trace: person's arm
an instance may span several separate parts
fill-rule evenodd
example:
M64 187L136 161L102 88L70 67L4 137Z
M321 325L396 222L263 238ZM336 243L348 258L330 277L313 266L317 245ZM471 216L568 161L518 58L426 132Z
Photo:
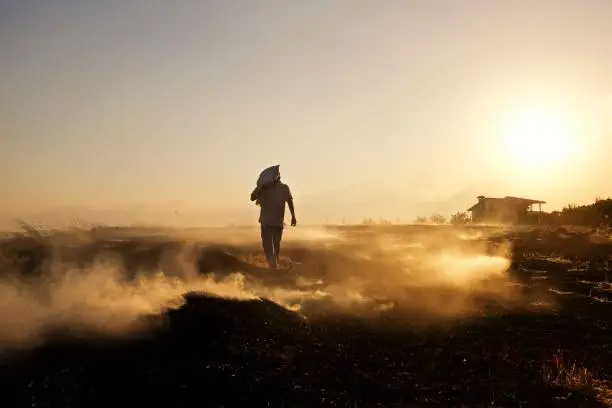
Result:
M252 201L256 201L258 199L259 193L259 189L257 186L252 192L250 196L250 200Z
M287 202L292 218L291 222L291 226L296 226L297 222L296 220L294 204L292 195L290 190L288 186L287 187Z
M293 199L289 199L288 202L287 200L288 206L293 220L294 219L296 218L295 213L294 204Z

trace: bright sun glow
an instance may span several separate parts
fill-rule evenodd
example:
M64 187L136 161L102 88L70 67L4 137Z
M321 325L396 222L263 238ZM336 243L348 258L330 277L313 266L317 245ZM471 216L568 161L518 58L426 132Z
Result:
M562 113L542 109L537 110L531 110L514 119L507 128L504 136L505 152L514 163L526 167L538 167L555 163L565 159L573 153L576 137L573 133L569 124Z

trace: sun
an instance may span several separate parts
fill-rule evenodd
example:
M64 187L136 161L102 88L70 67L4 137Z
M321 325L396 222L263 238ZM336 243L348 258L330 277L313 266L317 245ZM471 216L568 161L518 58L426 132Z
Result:
M504 154L516 165L533 168L554 164L568 158L572 153L575 147L576 138L566 117L563 113L548 109L532 109L522 113L510 121L505 131L504 138Z

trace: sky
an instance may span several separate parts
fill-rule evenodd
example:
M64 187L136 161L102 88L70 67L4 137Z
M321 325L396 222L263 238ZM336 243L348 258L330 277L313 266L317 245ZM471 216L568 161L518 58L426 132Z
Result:
M260 170L277 163L295 198L298 222L359 222L365 217L411 220L418 215L464 211L478 196L525 196L546 201L545 210L559 209L569 203L590 203L595 197L612 195L609 184L612 125L612 2L605 0L385 0L286 1L282 0L106 0L0 0L0 216L52 218L78 216L108 223L151 222L170 224L220 224L257 222L257 209L248 199ZM503 135L522 114L545 109L555 109L577 148L569 155L546 165L526 165L503 145Z

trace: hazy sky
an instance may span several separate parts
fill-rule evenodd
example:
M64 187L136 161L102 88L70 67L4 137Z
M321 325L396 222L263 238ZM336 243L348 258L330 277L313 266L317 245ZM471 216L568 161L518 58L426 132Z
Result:
M612 107L612 2L608 0L386 0L382 1L342 0L174 0L0 0L0 136L1 212L4 216L70 208L110 208L135 213L143 206L170 214L200 211L203 222L256 221L256 208L247 200L260 169L280 163L283 176L294 192L299 220L311 222L379 216L411 218L423 212L464 210L480 195L521 195L549 201L548 210L573 202L590 202L598 195L610 195L612 141L604 138ZM562 110L581 151L549 166L526 167L509 159L499 139L513 114L530 108Z

